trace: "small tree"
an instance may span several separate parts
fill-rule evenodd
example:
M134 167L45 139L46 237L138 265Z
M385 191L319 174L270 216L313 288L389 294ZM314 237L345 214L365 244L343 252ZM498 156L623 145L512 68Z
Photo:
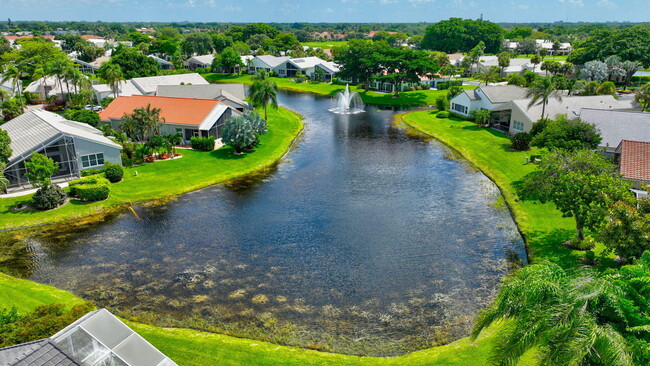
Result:
M12 153L11 144L11 140L9 136L7 131L0 129L0 162L5 164L9 162L9 158L11 157Z
M491 67L485 70L474 75L475 77L483 82L485 82L485 85L489 85L490 82L497 82L499 79L499 69L495 66L491 66Z
M604 159L600 153L589 150L568 151L556 150L545 155L539 165L539 169L527 175L519 188L519 195L525 199L538 199L543 203L548 201L553 202L562 213L564 217L574 217L576 222L577 242L585 239L584 229L594 229L601 225L612 202L629 199L631 194L628 189L629 183L620 179L616 171L616 166Z
M594 149L598 147L602 139L598 130L594 125L582 121L578 118L569 121L565 115L559 115L556 121L550 120L546 122L541 132L536 133L532 141L532 146L545 147L550 150L561 149L567 150L590 149Z
M264 120L268 121L267 106L270 102L275 109L278 109L277 96L278 87L276 83L268 79L268 74L263 69L256 77L254 82L250 89L250 97L253 104L257 107L262 107L264 110Z
M26 175L32 185L37 188L41 188L49 186L51 183L51 178L58 169L58 164L50 158L44 155L38 153L34 153L29 161L24 162L27 169Z
M644 85L637 90L635 98L636 101L641 104L644 112L645 110L650 108L650 82Z
M504 71L505 68L510 66L511 57L509 52L503 52L498 55L498 62L499 66L501 69L501 75L503 75Z
M58 169L58 164L50 158L38 153L34 153L29 161L24 162L27 169L26 175L33 186L38 188L37 192L33 195L32 200L35 207L42 210L47 210L55 208L59 206L65 202L66 194L58 185L52 184L51 179Z
M4 175L4 170L6 169L6 165L4 162L0 162L0 192L6 192L8 186L10 182L9 181Z
M607 252L612 252L630 261L641 257L645 251L650 250L650 213L645 213L635 207L625 202L616 202L610 209L608 213L608 219L605 224L599 231L599 239L605 244Z
M473 110L472 112L472 116L479 127L488 127L491 116L489 110L482 109L480 110Z
M227 120L222 131L222 138L223 142L233 147L235 153L239 154L245 150L250 150L259 143L259 136L267 132L266 123L257 112L247 112L240 116L233 117Z

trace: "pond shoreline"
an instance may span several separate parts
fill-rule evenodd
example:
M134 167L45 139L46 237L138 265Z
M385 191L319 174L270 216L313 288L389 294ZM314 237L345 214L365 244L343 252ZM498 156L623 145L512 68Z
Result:
M258 161L254 161L252 166L242 165L240 171L233 170L222 179L206 176L203 180L193 181L181 187L176 187L178 192L171 194L164 193L140 199L129 200L130 192L121 192L126 199L117 201L113 200L113 184L111 188L111 195L107 201L80 205L76 207L90 207L83 212L70 211L54 219L47 218L48 214L58 214L65 207L60 207L53 210L28 212L27 213L43 216L40 220L34 218L35 224L17 226L9 223L0 228L0 233L22 230L56 224L60 224L74 220L80 220L95 217L104 217L112 213L137 204L150 203L172 200L183 194L218 184L223 184L229 181L241 178L247 175L260 172L270 168L279 162L293 147L304 128L303 117L297 113L285 108L280 107L281 112L290 114L297 122L292 131L278 122L279 131L282 127L286 136L281 137L275 146L271 146L271 157ZM19 197L0 197L0 210L5 210L0 216L15 214L11 209L17 204L32 196L21 196ZM167 164L187 159L176 159L163 162ZM149 165L142 165L128 169L131 170L140 169ZM257 150L249 154L245 157L253 157L255 153L261 153ZM270 112L270 120L272 119L275 112ZM266 149L262 153L270 153ZM189 153L196 154L195 150ZM212 153L219 151L215 149ZM19 220L14 220L19 224ZM214 157L215 161L219 159Z

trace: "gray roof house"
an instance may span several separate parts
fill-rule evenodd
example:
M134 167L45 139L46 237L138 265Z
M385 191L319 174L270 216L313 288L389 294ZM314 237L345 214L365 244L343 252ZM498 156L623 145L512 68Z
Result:
M87 314L49 338L23 344L0 349L0 366L141 366L178 366L175 363L105 309L101 309Z
M485 109L490 110L505 103L515 99L521 99L525 97L526 89L515 85L500 85L498 86L481 86L473 90L466 90L450 100L450 110L455 113L465 116L470 116L471 112L475 110Z
M163 85L205 85L209 84L199 73L191 73L189 74L182 74L157 76L134 78L120 83L118 90L118 96L145 95L155 95L158 86ZM107 97L113 97L113 92L108 84L97 84L92 86L99 101Z
M244 84L219 84L197 85L162 85L157 87L156 96L202 99L213 99L222 101L234 108L241 111L250 107L249 103L245 101L245 89Z
M155 55L149 55L147 56L155 60L159 65L161 70L173 70L175 69L174 65L170 62Z
M202 55L194 56L188 59L186 62L188 69L192 70L196 70L198 68L202 68L211 67L212 63L214 59L214 55L213 54L209 54L207 55Z
M583 122L594 124L601 134L602 139L600 147L604 148L607 153L613 154L623 140L643 142L650 143L650 113L646 113L630 111L607 110L583 108L580 113L580 117Z
M561 101L556 98L550 98L545 108L545 118L555 119L558 115L565 114L569 119L580 117L580 113L583 108L591 109L610 110L638 110L636 103L631 100L618 100L610 95L601 95L599 96L564 96ZM491 126L495 128L511 134L515 134L519 132L528 132L531 130L533 123L542 118L542 104L537 104L529 107L530 99L519 99L510 101L492 109L491 108L492 116Z
M272 71L280 75L279 71L279 67L286 62L290 58L285 56L279 57L274 56L270 55L263 55L259 56L255 56L249 64L248 66L250 72L258 72L265 69L268 73Z
M9 187L19 187L29 185L29 180L25 177L26 169L24 162L30 158L34 152L40 153L49 157L59 164L59 169L52 178L77 178L82 170L101 167L106 161L121 165L121 146L104 136L101 131L87 124L67 120L57 114L42 110L32 110L2 125L0 129L7 131L11 140L12 153L4 173L9 182Z

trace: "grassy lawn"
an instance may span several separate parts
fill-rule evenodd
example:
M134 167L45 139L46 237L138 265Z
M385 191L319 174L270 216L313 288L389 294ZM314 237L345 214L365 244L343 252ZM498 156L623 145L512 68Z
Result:
M578 265L578 259L584 252L569 250L563 246L563 242L575 236L575 222L573 218L563 218L551 203L543 204L533 201L519 201L515 192L515 185L524 176L535 169L535 164L526 164L526 157L538 152L534 149L526 152L509 150L510 140L502 133L489 129L476 127L475 123L456 119L438 119L431 111L407 113L400 118L407 124L439 140L457 150L468 160L480 169L499 186L527 243L529 257L532 263L548 260L568 267ZM605 266L613 265L611 258L599 257ZM604 248L600 247L596 249L597 256Z
M407 365L421 366L428 365L486 365L499 328L493 327L484 332L474 343L465 338L448 345L416 352L402 357L392 358L377 358L348 356L321 352L292 347L281 346L269 343L186 329L177 329L161 328L133 322L124 321L133 329L181 366L224 365L242 366L287 365L305 366L318 365L384 365L388 366ZM24 280L14 278L0 273L0 308L16 306L21 314L31 311L38 305L54 303L66 303L71 307L84 301L65 291ZM535 365L533 355L529 354L518 365Z
M12 277L0 272L0 309L7 307L15 306L20 314L23 314L31 311L36 307L40 305L55 303L64 303L70 308L84 302L83 300L66 291L33 282Z
M302 42L301 45L313 48L330 49L336 46L342 46L347 44L347 41L341 41L329 40L331 41L315 42Z
M0 199L0 229L24 227L83 217L109 209L154 199L160 199L184 193L231 179L269 167L284 155L303 126L300 117L291 111L281 108L277 110L269 109L268 133L261 137L261 142L254 152L239 155L235 155L230 147L223 147L212 152L202 152L190 150L181 150L183 157L173 161L162 161L125 169L125 176L122 182L111 185L110 197L105 201L90 203L72 201L66 205L51 211L29 211L13 212L11 208L20 203L27 203L32 196L25 196Z
M357 85L350 85L351 91L358 91L365 104L386 105L417 106L422 106L435 105L435 101L439 96L448 94L446 90L425 90L401 92L399 98L394 98L391 93L383 93L358 90ZM299 83L290 78L279 78L275 77L271 78L281 89L312 93L325 96L333 97L339 92L344 90L346 86L326 83L309 82ZM252 84L252 75L234 75L212 74L203 74L207 81L218 83L237 83ZM476 86L466 84L465 89L474 89Z

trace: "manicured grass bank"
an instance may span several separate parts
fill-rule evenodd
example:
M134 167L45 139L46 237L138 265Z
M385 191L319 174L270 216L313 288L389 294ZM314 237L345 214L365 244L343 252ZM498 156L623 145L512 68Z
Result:
M248 174L271 166L284 155L303 126L300 117L287 109L281 108L277 110L269 109L268 133L261 137L261 142L254 152L239 155L235 155L230 147L224 147L212 152L202 152L190 150L181 150L183 158L167 161L162 161L125 169L125 176L122 182L111 185L110 197L105 201L90 203L84 203L73 201L57 209L43 212L35 211L13 212L12 208L18 204L30 202L31 196L0 199L0 229L10 229L73 219L91 215L109 209L144 201L164 198L184 193Z
M563 242L575 236L575 223L573 218L563 218L551 203L543 204L538 202L518 200L515 190L516 183L536 168L535 164L526 164L526 158L538 150L523 152L509 150L510 140L502 133L489 129L477 127L475 123L456 119L439 119L431 112L425 111L405 114L401 116L403 122L441 141L459 152L468 160L480 169L500 187L504 197L511 209L519 227L527 242L529 257L532 263L546 260L560 264L566 267L578 265L578 256L583 256L583 252L569 250L563 246ZM605 261L609 264L610 259L600 258Z
M186 329L167 329L125 321L128 325L181 366L227 365L243 366L292 365L298 366L327 365L393 366L402 365L424 366L443 365L463 366L468 365L487 365L489 353L493 346L498 327L491 328L474 342L464 339L445 346L437 347L396 358L381 358L357 357L326 353L292 347L281 346L269 343ZM84 301L69 293L52 287L14 278L0 273L0 308L16 305L20 313L29 312L39 305L62 302L72 306ZM535 365L532 354L518 365Z
M369 91L358 90L357 85L350 85L350 89L359 93L365 104L388 105L413 106L422 106L435 105L435 101L439 96L448 94L446 90L425 90L401 92L399 97L395 98L389 93L381 93ZM346 86L327 83L309 82L298 83L290 78L281 78L273 77L272 80L282 89L303 92L307 92L325 96L333 97L339 92L344 90ZM204 77L209 81L215 83L236 83L253 84L252 75L234 75L212 74L205 74ZM464 89L473 89L477 86L471 85L465 85Z

